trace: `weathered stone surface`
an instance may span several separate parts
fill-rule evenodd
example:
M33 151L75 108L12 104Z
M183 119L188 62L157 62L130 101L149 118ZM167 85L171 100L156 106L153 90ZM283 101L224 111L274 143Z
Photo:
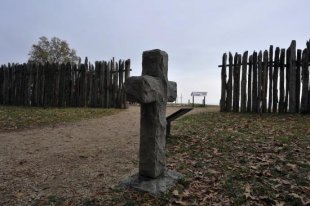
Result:
M164 88L159 79L155 78L151 76L145 75L146 76L133 77L129 78L126 82L126 91L128 100L133 102L137 102L143 104L151 103L157 101L158 101L165 95L162 93L164 90Z
M177 83L172 81L168 81L168 102L174 102L176 100L177 96Z
M128 100L133 102L144 103L151 103L156 101L160 101L161 100L159 99L163 97L163 94L159 93L164 90L163 85L160 84L160 80L156 78L146 75L145 76L133 77L129 78L126 82L126 88L125 88L127 95ZM177 86L176 82L170 81L168 81L167 101L170 102L176 101L175 100L177 96Z
M157 49L143 52L142 72L142 76L138 77L132 77L127 79L125 85L128 100L138 102L141 104L140 136L139 167L139 174L144 177L151 178L156 178L163 174L165 170L166 160L165 156L166 134L166 105L167 101L174 101L176 97L176 82L168 82L167 74L168 72L168 56L166 52Z
M182 178L182 175L174 171L169 170L164 172L162 175L155 179L151 178L143 177L138 174L136 174L130 177L126 180L120 184L120 187L126 188L127 187L131 187L141 191L145 191L150 193L151 195L156 196L160 195L160 194L164 193L172 187L176 182Z

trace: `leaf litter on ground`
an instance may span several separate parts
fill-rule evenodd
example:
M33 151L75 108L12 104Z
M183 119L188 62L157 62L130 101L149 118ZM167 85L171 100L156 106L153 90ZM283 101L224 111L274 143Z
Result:
M250 114L209 112L200 114L189 115L173 123L172 130L172 136L167 139L167 167L183 174L184 178L173 188L165 194L155 197L143 192L138 192L132 189L121 189L109 188L98 191L88 200L80 200L76 203L83 205L214 205L310 205L310 116L304 115ZM76 200L65 200L70 203Z

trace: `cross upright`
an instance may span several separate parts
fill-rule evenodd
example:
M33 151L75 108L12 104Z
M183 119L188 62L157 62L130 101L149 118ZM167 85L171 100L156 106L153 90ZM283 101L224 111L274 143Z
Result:
M140 132L139 169L139 175L148 178L156 178L164 173L166 164L165 152L166 138L166 105L168 101L172 102L176 99L177 93L177 86L175 82L169 81L167 76L168 70L168 54L165 52L158 49L147 51L143 51L142 70L142 76L127 78L125 85L127 97L129 101L140 103L141 107Z

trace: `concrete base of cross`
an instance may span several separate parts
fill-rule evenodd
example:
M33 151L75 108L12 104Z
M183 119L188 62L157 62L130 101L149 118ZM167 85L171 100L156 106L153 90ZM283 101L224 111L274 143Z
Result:
M136 174L132 176L125 180L125 181L121 182L120 187L125 188L133 188L140 191L144 192L148 192L151 195L156 197L157 196L165 193L176 184L178 180L182 179L183 176L179 173L174 171L168 170L167 170L160 176L156 178L149 178L141 176L138 174Z

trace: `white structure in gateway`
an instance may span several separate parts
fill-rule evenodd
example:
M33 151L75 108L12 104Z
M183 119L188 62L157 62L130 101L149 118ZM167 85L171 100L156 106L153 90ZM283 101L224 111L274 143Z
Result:
M197 96L203 96L204 97L203 102L204 107L206 105L205 102L206 102L205 99L207 95L207 92L192 92L191 95L193 99L192 104L194 108L194 97Z

